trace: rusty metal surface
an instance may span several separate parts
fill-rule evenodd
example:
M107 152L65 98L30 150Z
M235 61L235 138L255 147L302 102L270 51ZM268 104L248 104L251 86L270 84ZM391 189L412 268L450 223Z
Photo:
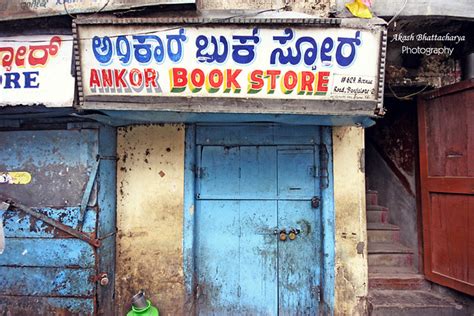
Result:
M76 130L72 131L22 131L0 132L0 146L2 153L0 163L0 171L29 171L32 175L32 180L29 184L20 186L4 185L0 186L0 194L4 194L26 205L33 207L57 207L76 206L80 205L83 191L87 183L90 171L95 159L92 153L97 153L98 142L96 132L92 130ZM89 205L96 205L96 189L90 198Z
M97 274L97 231L99 212L97 189L94 190L90 205L86 210L83 231L78 231L81 199L93 164L98 153L98 129L91 128L70 130L32 130L0 132L0 171L20 170L29 172L32 176L32 182L22 185L4 184L0 185L0 196L5 197L0 201L13 200L15 205L0 210L0 217L5 226L6 248L0 260L0 315L92 315L97 312L96 283L93 277Z
M51 218L46 215L35 210L16 201L12 201L11 199L0 194L0 201L10 203L10 208L14 209L18 211L24 212L64 232L72 236L82 240L86 242L95 247L100 247L100 240L92 238L87 234L80 231L72 228L62 223ZM82 229L82 216L81 218L80 226Z

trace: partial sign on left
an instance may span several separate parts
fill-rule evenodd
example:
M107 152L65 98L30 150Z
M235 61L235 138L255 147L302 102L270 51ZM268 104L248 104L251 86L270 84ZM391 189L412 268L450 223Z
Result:
M35 35L30 36L0 37L0 106L13 105L42 105L50 107L72 107L74 98L74 77L72 71L73 45L72 36L66 35Z

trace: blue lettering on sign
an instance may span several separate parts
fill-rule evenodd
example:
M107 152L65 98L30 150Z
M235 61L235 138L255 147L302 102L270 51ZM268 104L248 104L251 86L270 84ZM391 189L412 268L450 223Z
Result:
M199 35L196 39L196 46L197 48L196 57L199 62L206 63L212 63L214 62L219 63L223 63L227 60L229 46L227 40L224 36L220 36L218 41L217 36L211 36L210 39L204 35ZM211 49L210 43L213 47Z
M255 56L255 44L259 44L260 40L258 33L259 33L257 28L253 28L252 35L243 35L245 36L238 35L234 35L233 38L234 41L238 41L239 44L235 44L232 46L233 50L232 57L235 62L241 64L250 64L254 60Z
M39 72L37 71L33 71L35 72L24 72L25 82L24 87L27 88L38 88L40 84L35 81L38 79Z
M296 31L291 28L286 28L281 35L273 35L273 41L278 45L270 53L269 65L302 65L315 70L318 64L329 67L335 64L341 67L349 67L354 61L357 54L357 49L362 43L360 31L355 31L354 37L339 37L335 39L328 36L321 39L310 36L297 36ZM140 35L111 37L107 36L100 37L96 35L92 40L92 50L96 60L103 65L108 65L116 59L123 65L127 66L133 61L143 65L151 63L162 64L167 58L174 63L178 63L184 56L184 44L187 40L184 28L179 28L176 34L169 34L165 36L153 35ZM222 35L209 35L201 34L196 37L194 44L196 60L200 63L213 64L223 64L230 58L235 64L249 65L256 59L258 44L262 42L258 28L253 28L250 34L233 34L231 40Z
M223 63L227 60L229 52L229 44L227 40L224 36L218 36L220 37L200 35L196 39L196 44L197 49L196 56L197 60L202 63ZM251 64L255 58L255 52L256 46L260 41L258 28L254 28L252 31L252 35L233 35L232 38L233 42L232 47L232 58L235 63L242 64Z
M294 47L287 47L286 51L280 47L273 50L271 54L270 61L272 65L278 64L287 65L299 65L302 61L305 66L315 68L318 55L318 46L315 39L307 36L303 36L296 39ZM335 60L338 65L342 67L346 67L352 64L355 59L356 53L356 46L360 46L361 42L360 37L360 31L356 31L354 38L338 37L337 39L339 42L336 49ZM326 66L331 66L333 61L332 52L334 48L334 42L332 38L326 37L323 41L319 52L322 64ZM294 30L286 28L283 36L274 36L272 39L282 45L287 45L295 40Z
M130 64L133 59L141 64L147 64L151 62L162 63L166 56L174 63L179 62L183 56L183 44L187 39L184 28L180 28L177 34L170 34L166 35L166 41L156 35L134 35L130 38L126 36L111 37L107 36L102 37L96 36L92 39L92 51L97 61L103 65L107 65L113 62L114 57L117 57L121 64L125 66ZM164 42L166 42L166 51L165 49Z
M7 89L23 89L21 88L34 89L39 88L40 84L37 82L39 74L39 71L34 71L28 72L11 72L0 74L0 88Z
M336 53L336 59L338 64L343 67L347 67L347 66L351 65L355 58L356 54L356 47L354 46L358 46L361 44L360 35L360 31L357 31L354 38L352 38L338 37L339 44L338 45ZM346 45L350 51L348 55L344 56L343 50L345 46Z

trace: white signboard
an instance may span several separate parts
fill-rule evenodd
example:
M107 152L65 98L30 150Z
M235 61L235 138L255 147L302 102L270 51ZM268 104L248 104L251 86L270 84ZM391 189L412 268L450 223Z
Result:
M233 26L229 25L198 27L174 26L162 26L144 27L99 25L101 26L81 26L79 30L84 96L131 96L206 97L327 100L351 100L376 101L381 40L380 31L348 28L296 27Z
M72 107L74 96L74 78L72 74L72 60L73 48L72 36L58 35L0 37L0 106L9 105L28 105L39 104L47 106L66 107Z

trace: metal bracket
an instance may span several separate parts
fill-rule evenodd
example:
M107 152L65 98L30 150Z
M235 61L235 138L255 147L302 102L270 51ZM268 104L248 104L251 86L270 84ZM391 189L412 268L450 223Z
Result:
M103 159L99 156L97 156L97 161L95 165L93 166L86 188L85 188L81 202L80 209L78 226L78 230L81 231L84 223L85 217L85 213L90 199L95 182L97 175L101 159Z
M9 209L19 210L48 224L62 231L67 233L72 236L82 240L88 243L96 248L100 247L101 243L100 240L92 238L88 235L80 231L66 225L49 217L46 215L34 210L31 208L22 204L11 199L0 195L0 201L4 202L9 205Z
M320 170L320 187L323 188L328 188L329 184L328 164L329 158L329 153L326 144L322 143L320 145L320 165L321 163Z
M206 168L198 167L196 165L195 170L195 177L198 178L202 178L204 177L206 172Z
M310 166L309 169L309 175L315 178L319 177L319 170L317 166Z
M318 285L312 288L314 296L317 298L318 302L321 302L322 295L321 291L321 287Z
M319 208L320 204L320 198L316 196L314 196L311 200L311 207L314 208Z

